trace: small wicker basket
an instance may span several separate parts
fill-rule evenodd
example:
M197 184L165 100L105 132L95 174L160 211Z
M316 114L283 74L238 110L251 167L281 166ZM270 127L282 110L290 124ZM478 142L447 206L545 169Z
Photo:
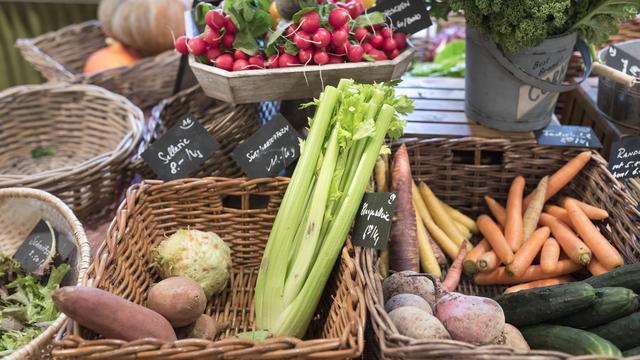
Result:
M56 342L53 355L59 359L80 357L105 359L114 357L166 359L218 358L231 359L287 359L291 358L338 359L352 358L360 355L364 346L363 333L366 311L362 286L356 273L352 247L346 246L332 273L309 329L305 340L289 337L275 337L262 342L235 338L236 333L254 329L253 291L263 252L289 178L247 179L212 178L167 181L147 180L130 188L108 232L107 241L100 249L84 280L85 284L101 288L140 304L145 302L147 289L160 277L150 266L153 261L153 248L167 236L182 228L189 228L216 232L230 245L233 262L230 285L221 295L215 296L207 306L206 312L214 316L216 320L230 324L230 328L215 341L196 339L179 340L171 343L148 339L131 342L109 339L96 340L73 326L64 338Z
M46 192L37 189L21 188L6 188L0 190L0 239L0 251L5 254L13 255L41 218L49 221L54 227L76 245L76 252L75 263L70 264L73 271L67 277L63 285L69 285L80 284L90 261L88 242L81 224L69 208L61 200ZM62 326L66 319L65 315L61 315L38 336L29 343L5 358L11 360L39 358L48 358L51 350L51 343L55 335Z
M539 179L557 169L581 150L568 148L539 146L535 141L518 141L462 138L458 139L430 139L407 143L412 166L414 179L426 182L443 201L472 217L488 212L484 204L483 195L491 194L503 203L513 178L522 174L528 181L527 193L533 189ZM504 346L497 345L477 347L467 343L449 340L414 340L399 334L385 310L381 283L382 278L378 270L378 257L375 251L357 247L355 251L360 253L358 268L364 284L367 307L371 316L373 336L367 339L367 350L371 358L381 357L399 359L506 359L557 360L574 359L571 355L557 352L537 350L526 353ZM606 161L596 152L588 165L566 188L565 193L575 196L610 212L610 220L600 226L600 230L621 253L628 264L640 261L640 228L632 218L639 215L626 188L609 174ZM494 298L503 292L504 286L479 286L464 278L457 291L467 294ZM593 359L597 357L579 357Z
M83 74L84 61L94 52L106 46L105 35L102 31L98 22L94 20L68 26L56 31L50 32L31 39L19 39L16 44L25 59L35 67L48 81L95 84L124 96L142 108L154 105L163 99L172 96L177 76L181 56L174 51L167 51L156 56L145 58L132 65L110 69L91 74ZM193 84L195 79L189 79Z
M15 87L0 93L0 187L31 187L48 191L62 199L82 221L116 204L121 193L131 181L130 161L141 140L143 117L142 111L124 98L97 86L87 85L47 84ZM39 148L53 150L53 155L35 157L32 152Z
M242 177L242 171L230 155L235 147L259 129L260 122L257 104L234 105L210 98L205 95L200 86L196 85L177 94L154 107L147 125L149 130L143 145L139 150L139 155L146 150L147 145L160 137L166 131L187 115L190 114L197 118L208 132L214 136L221 146L215 154L202 165L194 177L218 176L225 177ZM133 163L134 170L147 180L157 178L151 169L138 155Z

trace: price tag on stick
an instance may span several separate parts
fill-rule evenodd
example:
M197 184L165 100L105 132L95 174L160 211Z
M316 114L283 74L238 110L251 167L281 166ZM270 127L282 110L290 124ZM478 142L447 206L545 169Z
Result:
M393 31L403 33L410 35L429 27L432 24L427 10L424 1L420 0L384 0L376 2L376 6L368 10L368 12L378 11L383 13Z
M201 166L208 159L221 147L217 141L200 123L195 117L189 115L167 131L163 136L152 144L142 155L142 157L152 169L161 179L166 181L189 177L193 175Z
M249 138L234 149L231 155L236 162L243 170L248 177L255 178L271 177L276 176L294 162L300 156L299 134L281 114L276 114L274 117Z
M35 273L49 261L53 260L56 251L55 246L56 232L48 222L41 219L17 250L13 257L18 261L26 272L31 273Z
M636 136L632 136L626 137L612 144L609 157L608 168L615 178L619 179L635 178L640 177L640 137Z
M550 124L550 125L536 133L538 142L538 144L543 145L576 147L597 148L601 148L602 146L598 138L591 127L583 126L562 125Z
M361 205L356 216L352 239L353 244L365 247L378 249L380 250L386 247L390 234L391 226L396 207L397 197L396 193L390 192L377 192L375 193L366 193L363 198Z

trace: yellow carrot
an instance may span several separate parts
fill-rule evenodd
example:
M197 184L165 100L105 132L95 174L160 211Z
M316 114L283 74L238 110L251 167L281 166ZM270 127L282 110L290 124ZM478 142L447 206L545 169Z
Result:
M417 187L413 182L412 191L412 198L417 207L418 212L423 222L429 233L442 250L452 259L455 259L458 253L458 246L450 239L448 237L445 232L437 226L422 198Z
M378 157L376 161L374 170L375 175L376 189L377 192L389 192L389 184L388 155L385 154ZM385 279L389 274L389 252L388 248L384 248L386 249L381 250L379 256L379 262L378 267L381 274Z
M462 236L467 240L471 239L472 235L471 231L467 227L460 223L454 220L453 222L456 227Z
M524 241L527 241L538 225L539 218L545 202L546 191L548 182L548 176L545 176L539 183L533 194L532 200L527 207L523 217L523 236Z
M430 215L431 215L435 222L456 245L460 246L465 239L460 233L453 222L449 217L438 199L429 187L424 182L420 182L419 187L420 193L426 205ZM471 245L469 245L467 250L470 250Z
M463 225L467 228L473 233L478 233L477 225L476 225L475 221L461 212L445 203L445 202L441 201L441 203L450 217L455 221Z
M441 277L442 273L430 244L429 237L417 209L417 205L414 201L414 205L416 216L416 230L418 243L420 264L423 272L430 273L437 277Z

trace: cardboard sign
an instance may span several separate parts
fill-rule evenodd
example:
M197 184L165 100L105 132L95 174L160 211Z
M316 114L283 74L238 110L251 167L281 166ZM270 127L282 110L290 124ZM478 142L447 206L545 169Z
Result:
M419 0L383 0L376 2L376 6L368 10L369 12L378 11L383 13L388 23L394 32L399 32L407 34L412 34L429 27L432 23L424 2Z
M591 127L582 126L562 125L550 124L550 125L536 133L538 142L538 144L543 145L576 147L601 148L602 146L598 138Z
M640 78L640 59L632 55L618 47L614 45L611 45L608 50L606 56L606 65L610 67L637 78Z
M208 159L220 148L220 144L216 140L193 116L189 115L168 130L163 136L152 144L142 155L142 157L152 169L161 179L166 181L189 177L195 173L207 159Z
M13 257L19 262L26 272L31 273L36 272L47 260L53 256L55 243L56 232L48 222L41 220L35 227L18 249Z
M626 137L612 144L612 147L610 151L608 167L613 176L618 179L623 179L640 177L640 137L634 136Z
M231 156L243 170L248 177L253 178L273 177L276 176L294 162L299 157L300 153L299 139L300 135L282 115L276 114L273 118L249 138L234 149Z
M396 203L397 197L396 193L384 192L377 192L375 193L366 193L363 198L361 205L356 216L352 240L354 244L364 247L379 249L384 249L389 239L392 222L396 207Z

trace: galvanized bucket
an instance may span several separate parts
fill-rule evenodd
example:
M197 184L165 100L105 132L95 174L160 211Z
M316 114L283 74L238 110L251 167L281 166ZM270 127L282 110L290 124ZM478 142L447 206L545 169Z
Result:
M488 36L482 32L468 27L467 32L466 61L466 94L465 113L473 120L483 125L503 131L531 131L544 128L551 119L559 93L575 89L587 78L591 71L592 59L587 45L573 32L549 38L537 47L529 48L515 55L504 54ZM585 63L585 74L581 81L568 85L561 85L575 47L580 52Z
M611 120L636 132L640 131L640 82L636 81L635 85L631 87L626 86L601 76L599 78L597 105L599 109ZM600 51L599 56L600 60L608 65L612 65L609 62L610 56L618 57L623 67L616 69L640 79L640 70L636 64L640 59L640 40L632 40L616 44L615 47L609 47ZM616 54L617 49L621 49L626 55L620 53ZM620 58L620 56L629 56L629 59Z

